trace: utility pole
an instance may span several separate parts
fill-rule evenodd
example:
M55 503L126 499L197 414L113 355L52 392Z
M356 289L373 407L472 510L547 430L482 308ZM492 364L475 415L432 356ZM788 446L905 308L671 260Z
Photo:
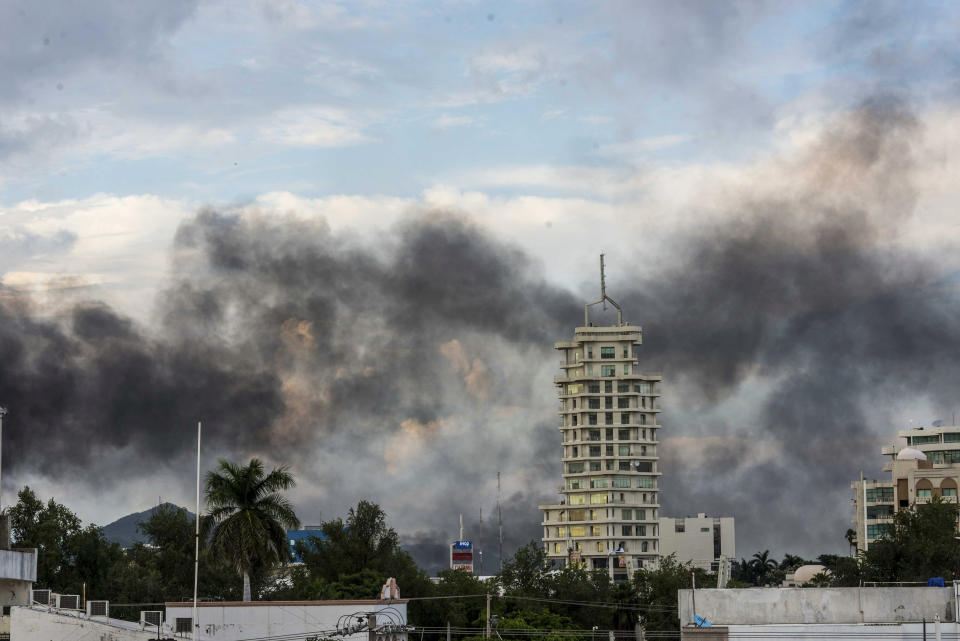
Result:
M3 418L7 413L7 409L3 407L0 407L0 507L1 509L3 504L2 487L2 430ZM7 542L7 546L9 546L9 542Z
M488 592L486 595L486 619L485 638L490 640L491 634L491 594Z
M499 531L498 536L498 548L499 570L502 574L503 568L503 557L502 552L503 538L502 521L500 473L498 470L497 475L497 500L498 522L498 527Z

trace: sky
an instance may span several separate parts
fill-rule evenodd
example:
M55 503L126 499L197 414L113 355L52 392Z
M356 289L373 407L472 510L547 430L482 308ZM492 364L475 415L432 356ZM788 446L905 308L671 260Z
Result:
M4 502L25 483L100 525L163 501L193 505L196 421L204 421L203 467L222 457L289 465L299 482L292 498L305 524L335 518L363 498L382 504L407 546L429 570L441 564L463 513L468 532L494 560L498 471L501 479L506 554L542 533L537 503L554 501L561 474L553 342L570 339L583 305L599 295L598 255L607 255L607 291L644 330L641 369L662 374L661 514L735 516L738 555L843 553L852 516L850 480L882 476L880 446L895 443L896 431L956 414L960 245L960 159L960 6L946 2L419 2L175 1L149 4L9 0L0 5L0 403L8 407L3 447Z

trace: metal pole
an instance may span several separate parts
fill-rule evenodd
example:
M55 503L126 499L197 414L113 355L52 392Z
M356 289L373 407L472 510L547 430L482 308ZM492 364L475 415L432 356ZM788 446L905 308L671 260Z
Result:
M691 594L692 602L693 618L693 622L696 627L700 627L696 621L695 593L695 573L691 571Z
M7 413L6 408L0 406L0 507L1 509L3 504L2 495L2 430L3 418ZM9 547L10 543L8 541L4 544Z
M451 628L449 620L447 623L446 630L446 641L451 641Z
M868 533L866 497L866 487L862 470L860 471L860 477L862 492L863 514L863 549L865 553L868 549Z
M491 635L491 594L488 592L486 595L486 617L485 638L489 639Z
M193 639L197 640L199 632L198 610L197 603L198 582L199 550L200 498L200 457L201 435L201 422L198 422L197 445L197 463L196 486L195 538L195 568L194 581L193 604Z

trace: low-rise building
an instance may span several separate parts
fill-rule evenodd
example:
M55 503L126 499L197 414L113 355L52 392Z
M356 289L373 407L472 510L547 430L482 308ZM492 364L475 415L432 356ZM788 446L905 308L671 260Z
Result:
M957 623L957 584L949 587L895 587L718 589L678 590L678 600L682 639L736 639L831 638L893 639L948 638L956 638L960 630Z
M702 512L695 517L674 518L670 517L660 517L658 521L660 537L660 550L663 557L673 554L680 563L691 562L696 566L715 573L723 559L736 559L735 542L735 526L733 517L709 517Z

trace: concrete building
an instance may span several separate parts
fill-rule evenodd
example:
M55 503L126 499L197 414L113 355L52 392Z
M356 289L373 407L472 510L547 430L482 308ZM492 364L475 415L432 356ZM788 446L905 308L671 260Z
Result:
M238 641L250 639L285 638L302 638L315 635L319 638L340 638L353 641L407 641L407 600L387 600L293 601L214 602L199 603L197 617L199 625L196 639L214 641ZM166 603L166 626L172 634L187 634L191 629L193 603Z
M674 554L679 562L684 563L691 562L696 566L712 572L716 572L722 559L736 559L734 517L708 517L703 512L694 517L676 518L662 516L658 519L660 552L663 557Z
M907 639L956 637L960 629L957 624L957 585L947 587L760 588L719 590L713 589L695 590L684 589L677 592L682 634L680 638L744 639L822 638ZM693 628L695 615L710 623L710 628Z
M602 281L600 301L586 305L584 326L576 328L572 340L554 344L561 355L559 366L564 372L553 380L558 388L563 471L559 503L538 506L543 512L543 543L548 557L559 565L580 564L590 569L607 569L615 580L625 580L636 568L656 562L659 556L658 533L658 417L661 376L642 372L636 356L643 337L641 328L623 322L620 307L607 296ZM617 310L617 325L596 327L589 320L589 306L609 301Z
M931 428L919 428L900 431L898 437L905 442L881 448L881 454L891 458L882 471L890 473L889 480L862 479L852 482L854 515L858 553L868 549L870 544L885 535L892 526L894 515L898 509L939 496L946 500L956 501L960 478L960 426L939 426Z

